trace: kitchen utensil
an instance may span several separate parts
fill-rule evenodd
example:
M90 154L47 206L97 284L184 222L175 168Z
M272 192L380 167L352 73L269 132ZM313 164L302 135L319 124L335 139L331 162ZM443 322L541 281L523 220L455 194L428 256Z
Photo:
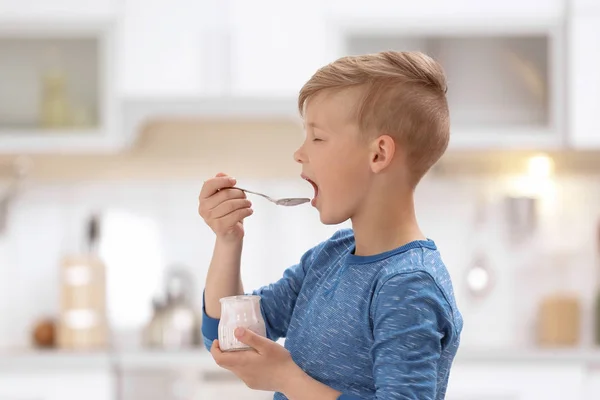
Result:
M156 296L153 302L154 314L144 333L144 341L146 346L167 349L180 349L194 347L200 344L200 337L201 319L192 305L193 285L192 287L193 278L189 272L181 268L173 268L167 273L166 284L166 302Z
M99 217L93 216L87 224L87 241L88 249L80 254L68 254L63 258L61 268L61 282L60 311L57 330L57 342L59 348L68 349L98 349L108 347L108 329L106 307L106 275L105 264L98 254L99 232Z
M536 198L523 196L519 197L507 196L505 199L506 215L506 219L509 237L513 243L521 243L523 240L528 239L534 234L537 227L538 200Z
M473 240L475 251L465 274L465 281L468 293L471 297L476 298L480 301L489 295L493 288L494 284L494 274L486 249L487 243L485 231L488 215L488 202L484 193L479 193L475 205L475 209L473 225Z
M561 294L558 293L544 297L539 305L538 314L538 344L543 347L574 347L578 345L580 337L581 307L580 301L575 295Z
M234 187L232 188L244 191L244 192L260 196L277 205L286 206L295 206L307 203L312 200L308 198L289 198L275 199L268 196L264 194L252 191L238 187Z
M248 329L257 334L266 337L266 328L264 320L261 313L260 304L260 296L252 295L229 296L220 299L221 307L221 316L218 329L219 346L222 351L237 351L250 349L250 346L238 341L234 334L235 328L242 327Z

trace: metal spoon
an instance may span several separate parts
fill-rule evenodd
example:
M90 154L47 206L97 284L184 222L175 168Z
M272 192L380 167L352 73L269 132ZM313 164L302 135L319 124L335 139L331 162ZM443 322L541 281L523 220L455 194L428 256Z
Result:
M232 189L236 189L244 191L244 192L260 196L277 205L286 206L295 206L307 203L312 200L308 198L290 198L274 199L264 194L252 191L238 187L232 187Z

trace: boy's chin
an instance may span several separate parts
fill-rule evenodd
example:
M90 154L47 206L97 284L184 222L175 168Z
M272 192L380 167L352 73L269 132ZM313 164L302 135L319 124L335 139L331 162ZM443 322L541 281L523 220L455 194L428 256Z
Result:
M349 219L349 217L345 217L341 215L337 215L329 213L328 212L319 210L320 221L325 225L336 225L341 224L345 222Z

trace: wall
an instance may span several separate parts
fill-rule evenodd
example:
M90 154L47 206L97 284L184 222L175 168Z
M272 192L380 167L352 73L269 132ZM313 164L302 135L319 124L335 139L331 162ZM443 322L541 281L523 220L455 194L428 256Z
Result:
M201 292L212 250L213 236L197 214L198 193L204 179L221 170L232 171L244 186L278 196L309 195L313 189L297 177L299 169L291 159L291 152L300 139L292 135L283 140L274 130L271 137L266 129L235 140L225 134L217 142L222 144L220 153L210 152L215 145L197 144L196 156L190 148L195 140L181 133L191 127L179 130L169 124L170 141L188 153L180 159L176 150L160 158L151 149L161 148L160 143L148 144L160 136L146 136L147 153L96 160L81 158L35 159L34 180L27 183L10 208L6 230L0 238L0 345L5 347L28 346L30 327L39 316L56 314L58 307L58 265L62 255L82 248L83 221L92 210L104 210L104 239L101 249L109 265L109 308L114 326L121 332L139 328L151 315L151 298L159 289L165 268L175 264L187 266L195 277L196 305L200 306ZM551 290L573 290L584 303L583 344L591 342L591 304L599 263L595 238L600 216L600 188L597 174L562 175L554 181L544 183L537 234L530 242L512 243L507 235L503 195L533 188L531 183L509 176L471 175L447 170L445 174L433 173L424 180L417 193L418 216L423 229L440 247L454 281L457 299L465 318L464 347L513 347L532 344L536 300ZM246 223L247 236L243 258L243 278L248 290L279 278L286 267L296 262L307 248L328 237L338 228L321 225L315 210L310 207L280 208L255 198L255 213ZM496 275L496 284L489 297L482 299L469 298L464 282L464 273L476 251L484 251ZM485 223L476 231L475 218L485 210ZM54 173L47 171L54 165L63 166ZM211 163L202 158L211 153ZM562 260L568 268L559 270Z

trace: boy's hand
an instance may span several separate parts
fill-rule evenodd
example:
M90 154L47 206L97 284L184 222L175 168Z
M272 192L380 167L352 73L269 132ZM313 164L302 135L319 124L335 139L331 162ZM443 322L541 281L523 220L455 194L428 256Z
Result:
M245 193L240 190L230 189L237 181L233 178L222 173L218 173L216 177L205 181L201 190L199 197L199 205L198 212L203 219L216 235L218 239L223 239L227 241L234 241L242 239L244 234L243 223L243 219L252 214L251 203L246 197Z
M278 392L282 392L286 381L303 372L294 362L288 350L277 343L256 334L248 329L238 328L235 332L237 339L252 347L253 350L228 352L222 352L219 347L218 340L214 341L210 352L218 365L231 371L243 381L250 389Z

